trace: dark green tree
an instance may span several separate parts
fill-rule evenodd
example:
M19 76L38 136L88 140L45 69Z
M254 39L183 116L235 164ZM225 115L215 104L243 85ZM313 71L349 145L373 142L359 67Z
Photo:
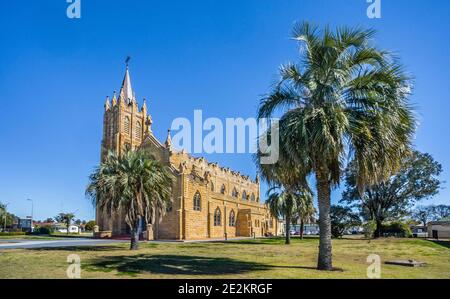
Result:
M331 224L331 230L333 237L338 238L342 237L346 231L353 227L358 226L362 224L360 217L357 213L353 212L351 208L338 205L332 205L330 210Z
M445 205L441 204L443 205L432 206L432 213L435 221L436 220L440 220L443 218L445 218L450 217L450 205Z
M0 203L0 230L2 230L6 228L11 227L16 217L14 214L8 213L6 204L4 204Z
M423 224L425 227L429 221L433 219L433 207L431 206L418 206L413 209L411 215L412 219Z
M85 225L85 230L88 231L93 231L94 229L95 224L96 226L96 222L92 220L92 221L87 222Z
M377 238L381 236L382 228L382 223L387 220L396 220L407 215L408 211L415 202L433 197L439 192L441 184L439 176L442 171L442 166L433 159L431 155L415 151L410 155L404 157L402 161L401 167L397 174L392 176L385 181L366 188L363 193L359 192L357 184L358 177L358 173L354 165L350 165L347 171L346 182L346 190L343 192L342 201L355 207L358 207L365 219L375 221L377 225L374 235Z

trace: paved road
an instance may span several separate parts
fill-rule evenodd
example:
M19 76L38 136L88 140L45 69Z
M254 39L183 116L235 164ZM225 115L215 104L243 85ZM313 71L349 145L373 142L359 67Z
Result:
M51 248L66 247L95 246L108 244L121 243L129 243L129 240L108 240L92 239L76 238L78 239L50 240L25 240L21 239L13 240L0 240L0 250L5 249L16 249L39 248Z

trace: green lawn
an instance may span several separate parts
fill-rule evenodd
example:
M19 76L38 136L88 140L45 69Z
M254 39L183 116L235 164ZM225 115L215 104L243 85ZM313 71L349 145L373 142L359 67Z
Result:
M66 278L67 256L74 253L79 255L81 259L82 278L276 278L366 278L367 265L366 260L369 254L379 254L383 262L392 259L413 259L427 262L428 266L415 268L387 265L382 264L382 278L450 278L450 242L435 243L431 241L415 239L383 239L377 240L345 239L333 241L334 265L338 270L331 272L323 272L315 270L318 242L317 238L308 238L304 240L294 239L291 246L284 245L282 239L264 239L237 241L222 243L142 243L140 251L134 252L127 250L128 244L78 248L48 249L0 250L0 278Z
M26 235L0 235L0 243L4 240L18 239L23 240L50 240L70 238L93 238L93 234L91 233L71 234L55 232L49 235L32 235L34 234Z

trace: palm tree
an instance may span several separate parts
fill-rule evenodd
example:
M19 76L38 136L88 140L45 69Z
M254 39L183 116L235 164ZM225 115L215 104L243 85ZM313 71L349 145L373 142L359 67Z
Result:
M262 99L258 113L258 118L267 118L282 113L279 125L280 143L280 151L293 161L292 165L306 175L314 174L318 199L320 239L318 262L318 270L332 270L332 255L330 209L330 194L332 189L340 184L340 179L346 162L353 160L358 167L358 187L361 193L366 186L382 181L398 169L402 157L410 152L410 141L415 129L415 120L407 98L410 93L410 81L398 63L388 52L379 50L370 44L375 31L349 28L339 28L332 32L328 27L322 30L305 23L294 26L293 38L300 43L300 64L289 63L281 67L281 78L272 91Z
M56 221L65 224L67 228L67 236L69 233L70 227L72 222L75 217L74 213L59 213L55 218Z
M296 208L296 203L295 194L287 191L278 186L274 186L269 189L267 193L268 198L266 202L272 215L278 219L282 216L285 220L286 227L285 228L285 244L290 245L290 229L292 221Z
M143 220L147 223L153 223L163 216L171 202L171 191L173 176L168 167L163 165L145 153L140 151L130 151L120 157L113 153L109 153L106 159L90 176L90 182L86 190L87 196L91 198L101 209L106 211L110 215L123 212L125 215L125 220L131 231L131 241L130 250L137 250L141 225Z
M305 222L310 222L315 220L314 217L316 210L313 203L313 197L312 195L309 191L305 190L301 192L299 192L299 196L296 197L296 205L297 209L296 211L295 218L300 220L300 236L302 240L303 238L304 226Z

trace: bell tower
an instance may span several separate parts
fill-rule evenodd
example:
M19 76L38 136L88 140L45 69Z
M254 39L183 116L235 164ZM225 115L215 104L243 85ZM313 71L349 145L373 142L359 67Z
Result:
M137 150L141 145L146 135L150 132L152 121L150 115L147 114L147 106L145 98L141 107L138 104L132 87L128 63L129 59L127 58L125 74L119 94L114 91L112 98L107 97L104 105L103 128L103 133L101 147L101 161L103 162L110 151L121 155L130 150ZM120 235L126 233L127 226L124 221L124 215L118 214L110 216L103 211L97 205L96 212L96 221L101 231L112 232L116 235Z
M117 95L115 90L111 101L107 96L104 107L103 132L101 156L102 162L109 151L115 152L121 155L127 151L138 149L142 143L145 135L150 131L152 122L151 118L147 113L147 106L145 98L140 109L138 104L132 87L128 63L128 58L127 60L125 74L119 94Z

